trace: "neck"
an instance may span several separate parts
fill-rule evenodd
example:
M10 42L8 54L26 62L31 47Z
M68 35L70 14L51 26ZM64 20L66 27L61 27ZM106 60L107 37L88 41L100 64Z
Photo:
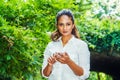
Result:
M73 35L68 35L70 36L62 36L62 40L63 46L69 41L72 36Z

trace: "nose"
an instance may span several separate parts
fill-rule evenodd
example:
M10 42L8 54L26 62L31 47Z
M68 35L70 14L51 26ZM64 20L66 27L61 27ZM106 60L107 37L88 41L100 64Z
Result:
M63 27L64 30L68 28L67 27L65 24Z

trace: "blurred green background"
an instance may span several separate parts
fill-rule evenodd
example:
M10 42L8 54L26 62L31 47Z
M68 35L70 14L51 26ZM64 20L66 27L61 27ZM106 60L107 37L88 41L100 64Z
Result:
M75 17L75 22L78 29L79 30L81 39L82 39L88 43L89 48L91 52L91 54L96 54L94 53L110 56L115 56L119 57L120 55L120 1L118 0L66 0L0 0L0 80L47 80L41 76L40 72L42 64L43 58L43 52L46 46L51 40L50 41L50 36L51 32L55 30L55 19L57 12L61 10L62 9L70 9L72 10ZM111 76L102 72L99 72L91 71L90 78L89 76L88 80L113 80Z

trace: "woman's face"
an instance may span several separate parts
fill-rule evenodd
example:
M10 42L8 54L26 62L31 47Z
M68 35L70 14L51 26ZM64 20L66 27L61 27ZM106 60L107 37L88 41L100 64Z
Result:
M62 35L63 36L68 36L72 34L72 30L74 27L74 25L71 19L72 18L66 15L62 15L58 20L57 27L59 31Z

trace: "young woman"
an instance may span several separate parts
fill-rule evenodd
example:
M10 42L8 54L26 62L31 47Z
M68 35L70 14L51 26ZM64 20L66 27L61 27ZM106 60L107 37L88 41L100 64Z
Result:
M78 32L75 25L74 20L74 19L73 15L71 11L66 9L64 9L59 12L58 13L56 17L56 23L57 29L51 36L52 41L48 44L44 52L44 57L42 69L42 75L50 80L84 80L89 77L89 76L90 70L89 72L90 66L90 53L88 47L86 43L80 39L79 38Z

